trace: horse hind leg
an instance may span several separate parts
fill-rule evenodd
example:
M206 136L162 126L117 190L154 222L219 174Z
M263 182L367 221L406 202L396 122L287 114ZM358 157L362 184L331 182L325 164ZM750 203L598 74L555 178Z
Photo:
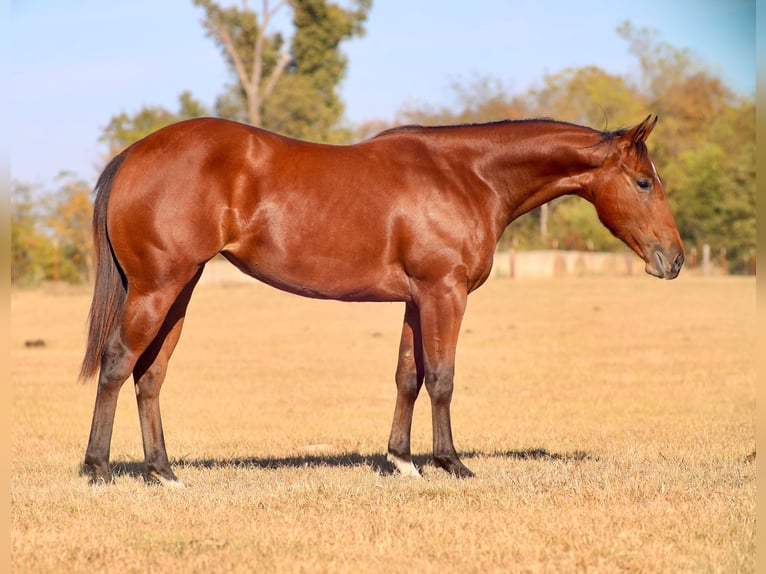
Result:
M165 444L159 404L159 395L167 370L168 362L179 339L187 307L193 290L201 275L201 269L193 279L187 284L171 307L159 332L153 341L136 363L133 373L145 460L145 477L148 482L156 482L169 487L184 487L183 483L177 478L170 466Z
M112 483L112 475L109 462L111 440L116 409L120 389L133 370L139 358L149 346L160 331L166 316L182 287L174 289L166 289L149 292L129 288L119 324L107 341L102 352L96 397L89 439L84 461L84 468L90 475L90 483Z
M84 469L90 474L90 483L95 484L104 483L109 484L113 480L109 463L111 438L118 397L121 386L130 374L131 354L124 344L121 336L116 332L107 342L103 350L95 403L89 439L84 461Z
M419 315L416 307L408 302L406 309L402 331L396 375L397 397L393 422L389 440L387 458L403 476L421 477L420 473L412 462L411 451L411 429L415 402L423 383L424 375Z

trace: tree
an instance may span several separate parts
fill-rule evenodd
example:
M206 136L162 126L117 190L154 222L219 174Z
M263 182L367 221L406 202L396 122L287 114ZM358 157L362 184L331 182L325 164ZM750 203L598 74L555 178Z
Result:
M424 125L475 123L497 121L512 118L519 118L527 116L530 111L526 98L509 95L507 89L496 79L487 76L475 78L465 85L454 81L450 87L454 93L457 105L454 109L447 107L439 109L434 109L428 106L411 106L401 109L397 115L397 123L412 123Z
M126 147L158 129L175 122L187 119L209 115L208 109L200 102L194 99L190 92L184 91L178 96L179 108L176 113L159 106L144 106L136 113L132 115L123 112L112 117L99 139L109 144L108 159L116 155Z
M52 260L53 248L49 239L44 235L43 218L39 208L39 202L34 199L35 190L30 186L13 180L11 190L11 283L15 285L32 285L38 283L46 277L46 264Z
M91 275L92 234L91 230L92 204L90 200L90 185L69 173L63 173L58 177L62 185L55 191L46 193L31 186L14 181L12 186L11 213L11 284L27 286L36 285L46 280L63 281L74 284L88 282Z
M747 270L747 259L756 242L755 194L756 184L755 108L753 102L726 109L720 117L707 126L705 134L697 140L698 144L682 149L671 171L675 192L672 197L679 229L688 246L700 248L706 243L717 249L726 249L730 268L734 272Z
M64 280L70 283L88 283L92 275L92 217L93 207L90 197L90 185L69 173L63 173L59 178L63 185L49 199L46 222L52 236L55 256L53 278Z
M545 75L543 88L530 91L531 105L539 115L588 126L606 129L632 125L647 114L646 104L636 91L624 77L612 75L594 65L576 69L570 68L558 73Z
M364 33L363 23L371 6L371 0L354 0L349 10L323 0L298 0L280 1L273 5L264 0L260 14L250 10L245 0L240 7L223 8L211 0L194 0L205 12L202 23L211 38L218 44L237 81L217 101L216 110L220 116L239 120L299 138L326 141L333 139L333 130L342 116L343 106L336 89L345 72L347 61L339 49L342 41ZM292 9L294 30L289 51L285 49L285 40L281 33L269 33L269 26L278 11L288 5Z
M262 125L262 108L264 103L270 96L291 58L289 53L283 50L284 42L282 35L278 33L267 36L269 25L276 14L287 2L280 0L271 8L268 0L264 0L259 23L257 14L250 9L244 0L241 9L234 7L224 8L211 0L194 0L195 5L204 9L205 15L201 21L208 34L219 45L229 66L234 71L237 82L236 88L243 93L245 117L251 124L258 126ZM227 106L236 106L233 100ZM229 111L230 116L237 113Z

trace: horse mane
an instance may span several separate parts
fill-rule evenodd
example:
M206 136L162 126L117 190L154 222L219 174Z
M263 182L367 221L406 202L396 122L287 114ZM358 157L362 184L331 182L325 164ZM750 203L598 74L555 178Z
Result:
M605 134L611 132L601 132L592 128L565 121L558 120L548 117L533 117L535 118L509 119L486 122L477 122L471 123L430 125L414 124L409 124L393 127L382 131L372 137L374 139L390 135L412 133L426 131L444 131L458 128L489 127L503 126L515 124L541 123L559 125L579 128ZM623 132L627 130L628 128L624 128Z
M610 155L613 149L614 142L629 131L632 127L622 127L612 130L598 130L590 127L546 117L535 117L520 119L507 119L498 121L456 124L433 125L407 124L387 129L370 138L375 139L392 135L414 133L436 132L475 127L500 127L508 125L516 125L536 123L564 126L586 130L600 137L596 142L585 147L600 147L606 145L607 149L604 155L604 160ZM643 141L639 141L633 147L641 162L648 156L648 149Z

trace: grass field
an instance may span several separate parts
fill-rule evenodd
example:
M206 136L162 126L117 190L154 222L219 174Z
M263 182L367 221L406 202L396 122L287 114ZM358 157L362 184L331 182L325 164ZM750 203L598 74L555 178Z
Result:
M471 297L458 350L453 426L457 448L477 478L458 481L430 465L430 411L425 391L416 406L412 446L425 480L408 479L392 474L384 457L395 397L393 378L403 308L402 304L349 304L299 299L258 284L197 290L162 394L168 451L185 491L144 485L141 475L142 450L132 384L124 385L111 450L117 480L111 487L91 487L80 473L96 386L75 382L83 347L89 292L14 292L11 296L11 567L14 572L682 572L753 572L755 568L755 281L751 278L682 278L673 282L636 278L491 281ZM46 345L26 348L25 342L40 339Z

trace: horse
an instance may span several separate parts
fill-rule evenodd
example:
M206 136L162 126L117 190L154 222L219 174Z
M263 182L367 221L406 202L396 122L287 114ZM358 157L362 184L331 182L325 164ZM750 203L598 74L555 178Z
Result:
M171 486L183 486L172 470L165 445L158 399L169 361L180 335L189 300L207 262L219 253L245 273L276 288L302 296L346 301L404 302L404 316L395 375L396 399L386 457L401 475L421 476L412 461L410 438L414 404L424 383L431 403L434 464L457 477L474 476L460 459L452 439L451 416L456 345L468 296L488 279L497 242L511 221L557 197L573 193L594 204L600 222L644 260L646 273L666 280L676 278L685 260L682 244L662 182L644 143L658 120L651 115L633 127L606 132L546 118L444 126L403 126L351 145L329 145L300 141L244 124L217 118L197 118L169 125L132 144L109 162L95 185L93 228L96 273L81 380L98 376L92 423L83 468L91 483L109 483L113 480L109 462L112 429L120 387L133 374L145 459L145 480Z

